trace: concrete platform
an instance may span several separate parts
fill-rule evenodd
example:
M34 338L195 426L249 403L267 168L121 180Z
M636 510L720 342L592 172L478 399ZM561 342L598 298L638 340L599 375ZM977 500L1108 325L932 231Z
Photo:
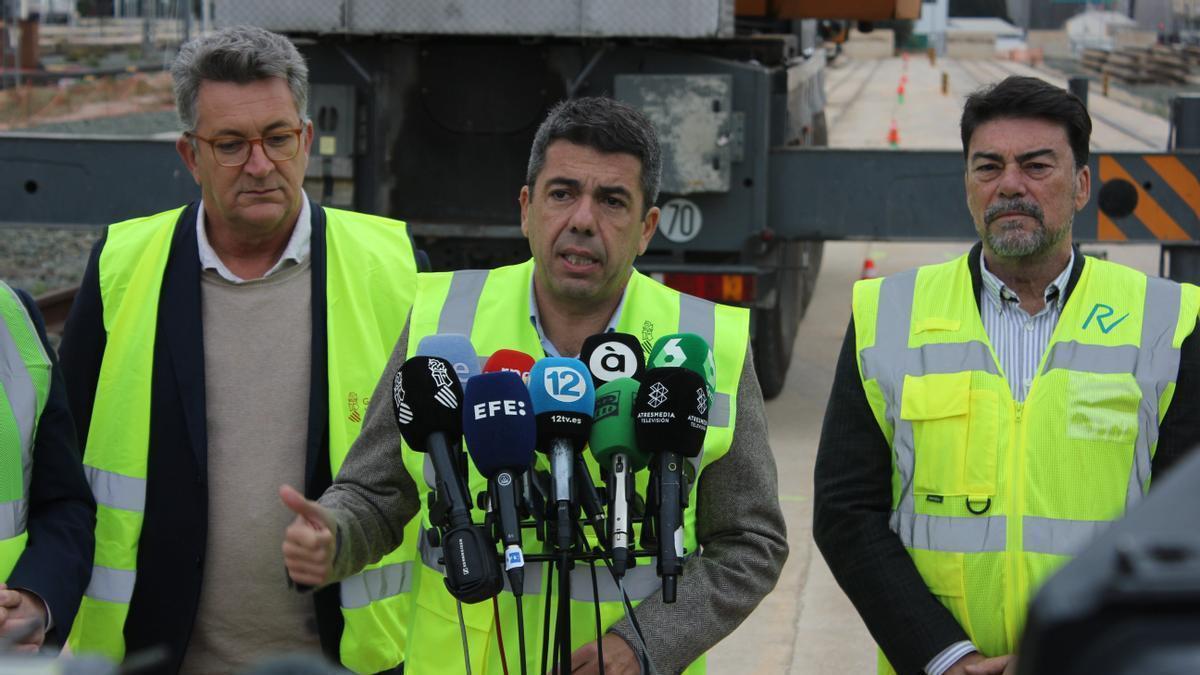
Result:
M827 119L830 131L830 145L836 147L886 147L890 121L896 120L900 138L900 148L921 149L943 149L960 148L959 121L963 101L970 92L1014 74L1039 77L1059 86L1067 87L1066 80L1055 73L1008 61L940 59L932 67L926 57L914 55L908 59L846 60L831 66L827 79ZM1167 120L1093 91L1089 95L1089 105L1093 118L1092 149L1102 151L1156 151L1166 149L1169 127ZM902 77L907 77L904 100L900 103L897 91ZM942 73L949 77L949 94L941 94Z

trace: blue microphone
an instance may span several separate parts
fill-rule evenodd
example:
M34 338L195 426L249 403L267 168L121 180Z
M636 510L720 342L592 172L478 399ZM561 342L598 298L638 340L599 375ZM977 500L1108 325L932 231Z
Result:
M538 450L549 455L552 475L551 498L556 506L558 531L556 541L559 551L569 551L573 540L571 509L576 500L574 487L575 483L573 468L576 454L581 452L588 440L594 411L594 389L591 374L580 360L561 357L549 357L538 361L530 372L529 389L537 424Z
M479 357L473 345L465 335L449 333L426 336L419 342L416 354L423 356L434 356L444 359L452 364L460 382L465 389L467 380L481 372Z
M537 430L531 398L521 376L515 372L500 371L473 376L468 382L463 409L463 432L470 455L480 473L487 478L493 507L498 514L501 541L505 548L505 568L514 595L522 595L524 561L522 549L519 509L519 479L533 463Z

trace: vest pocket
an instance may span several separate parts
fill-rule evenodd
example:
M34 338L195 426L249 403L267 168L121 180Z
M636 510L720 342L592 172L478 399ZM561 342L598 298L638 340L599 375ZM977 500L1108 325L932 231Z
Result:
M1067 382L1067 436L1075 440L1129 443L1135 440L1138 430L1138 411L1142 393L1131 374L1102 374L1074 371L1068 371Z
M914 493L922 495L988 497L995 494L996 459L999 423L999 396L994 392L971 389L971 371L957 373L925 375L920 377L906 376L902 396L900 417L910 422L913 430L914 460Z

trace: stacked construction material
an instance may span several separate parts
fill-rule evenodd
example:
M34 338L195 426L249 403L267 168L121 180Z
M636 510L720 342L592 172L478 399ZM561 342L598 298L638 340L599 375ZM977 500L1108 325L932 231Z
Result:
M1082 67L1097 74L1106 74L1125 84L1179 84L1197 81L1197 75L1193 75L1200 60L1200 50L1190 47L1185 49L1164 45L1154 45L1147 47L1126 47L1110 51L1098 49L1085 49L1080 58Z

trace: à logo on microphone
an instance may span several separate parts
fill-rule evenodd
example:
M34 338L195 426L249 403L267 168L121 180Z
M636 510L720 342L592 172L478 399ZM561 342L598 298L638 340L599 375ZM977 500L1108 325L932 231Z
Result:
M637 359L632 349L624 343L614 341L601 344L590 357L588 364L589 369L596 378L606 383L622 377L633 377L637 371Z
M474 420L480 420L498 415L509 416L522 416L526 415L526 406L524 401L507 399L505 400L494 400L478 403L473 406Z

